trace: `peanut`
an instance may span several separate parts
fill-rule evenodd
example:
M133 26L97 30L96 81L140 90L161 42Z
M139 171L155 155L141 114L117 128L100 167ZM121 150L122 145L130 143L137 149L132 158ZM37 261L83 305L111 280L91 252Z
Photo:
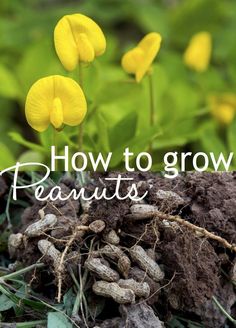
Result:
M20 247L23 242L23 235L20 233L16 233L18 234L12 234L9 236L8 243L8 249L11 256L12 258L15 254L16 250Z
M156 196L157 200L164 201L169 201L167 202L172 203L172 206L176 208L177 207L184 204L184 199L181 197L176 193L172 191L167 191L159 189L156 193Z
M107 245L105 246L98 251L100 252L98 253L103 254L112 259L119 259L124 254L122 250L118 247L114 245Z
M57 270L58 267L60 263L61 256L61 252L55 248L55 247L52 242L43 239L38 241L38 247L40 251L44 256L48 256L53 262L55 270Z
M117 267L118 267L120 274L121 272L126 279L128 276L131 265L131 262L129 258L125 255L124 255L120 257L118 261Z
M131 214L127 216L135 220L139 220L152 218L155 214L158 209L156 206L147 204L135 204L135 205L130 206Z
M139 297L145 297L145 298L149 297L150 293L150 289L149 285L145 282L138 282L133 279L120 279L118 282L118 284L121 288L130 289Z
M108 243L114 245L118 245L120 243L120 239L115 230L112 230L106 234L103 235L104 240Z
M114 260L118 260L118 268L120 272L121 273L122 273L125 278L127 278L131 264L130 260L127 255L124 254L122 250L118 247L112 244L104 246L101 250L100 248L99 253L104 255Z
M103 281L97 281L92 287L95 294L105 297L109 297L113 298L114 301L120 304L133 303L134 303L135 299L135 295L133 291L130 289L126 289L122 288L116 283L110 283Z
M119 275L117 272L106 265L102 263L102 260L98 258L90 258L85 261L85 267L90 271L95 273L96 274L102 279L106 281L111 282L118 281L119 279Z
M150 258L142 247L138 245L134 245L130 250L130 254L134 262L136 262L140 267L141 268L146 271L149 276L155 281L157 282L163 279L164 278L164 274L157 263L152 259Z
M34 237L39 236L46 231L52 229L52 228L57 222L57 217L53 214L46 214L44 218L29 225L25 231L25 235L29 237Z
M105 228L105 222L101 220L97 220L93 221L89 226L89 229L95 233L99 233L103 231Z

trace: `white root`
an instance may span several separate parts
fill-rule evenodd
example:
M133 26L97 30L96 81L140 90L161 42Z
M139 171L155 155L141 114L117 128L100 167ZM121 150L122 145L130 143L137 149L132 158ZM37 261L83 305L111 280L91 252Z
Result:
M9 237L8 242L8 249L11 256L12 258L15 255L16 251L21 245L23 242L23 234L19 233L15 234L11 234Z
M110 283L103 281L97 281L92 287L95 294L105 297L109 297L113 299L116 302L120 304L134 303L135 301L135 296L134 292L130 289L126 289L122 288L116 283Z
M130 207L131 214L128 215L128 217L134 220L138 220L149 219L153 217L158 209L157 206L146 204L135 204Z
M142 247L138 245L134 245L130 250L130 253L131 257L135 263L136 262L140 267L140 268L147 272L147 273L153 280L157 282L163 279L164 278L164 274L157 263L151 258L150 258Z
M85 261L85 267L90 271L96 274L102 279L109 282L114 282L119 280L119 275L117 272L106 265L102 263L102 260L98 258L90 258Z
M47 256L48 257L52 260L54 265L54 269L57 270L59 266L61 257L61 252L55 248L55 247L52 242L43 239L38 241L38 247L43 256Z
M105 241L106 242L113 245L118 245L120 243L120 239L115 230L112 230L107 233L103 235L103 237Z
M57 217L53 214L46 214L44 218L37 221L28 226L24 233L27 237L36 237L41 235L45 232L53 228L57 222Z
M148 298L150 294L150 289L149 285L145 282L138 282L133 279L120 279L118 282L118 284L121 288L130 289L134 292L136 296L141 297Z
M81 225L87 225L89 221L89 215L84 213L85 214L81 214L79 218L80 222L81 220Z

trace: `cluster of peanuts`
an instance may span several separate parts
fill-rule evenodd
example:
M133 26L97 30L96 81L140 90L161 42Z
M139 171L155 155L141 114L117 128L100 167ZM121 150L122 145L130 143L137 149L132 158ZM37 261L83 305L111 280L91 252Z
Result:
M127 251L129 255L126 255L119 245L114 245L111 241L98 251L92 253L85 263L85 267L99 279L93 285L93 290L95 294L105 297L109 297L119 304L134 303L137 298L143 298L147 299L150 295L150 287L148 282L144 281L145 275L148 275L151 280L155 283L160 281L164 278L164 274L160 267L153 258L152 259L141 246L135 245ZM138 280L133 278L135 269L130 266L133 263L138 266L137 270L141 273L142 278ZM108 259L115 261L117 267L117 271L111 268ZM109 234L115 236L115 231L111 231Z
M84 262L84 268L88 270L95 281L92 287L94 293L101 296L111 298L119 304L134 303L137 298L149 299L159 286L159 282L164 279L164 274L157 262L155 258L155 253L150 250L145 250L140 245L136 244L129 248L125 248L120 245L120 238L115 230L107 231L105 222L101 220L96 220L89 224L88 221L88 214L89 204L83 204L83 213L80 218L80 224L75 227L74 238L83 238L84 235L89 233L98 234L101 238L100 248L97 250L92 250ZM15 251L27 240L37 237L43 237L38 240L37 245L39 250L42 255L42 262L45 258L49 258L53 264L54 273L66 271L63 252L57 249L57 245L51 237L59 223L57 216L53 214L41 215L41 219L29 225L23 233L13 234L9 237L8 245L10 254L14 256ZM134 203L130 209L130 213L126 218L134 221L139 220L144 220L152 218L157 209L155 205L149 205L144 202Z

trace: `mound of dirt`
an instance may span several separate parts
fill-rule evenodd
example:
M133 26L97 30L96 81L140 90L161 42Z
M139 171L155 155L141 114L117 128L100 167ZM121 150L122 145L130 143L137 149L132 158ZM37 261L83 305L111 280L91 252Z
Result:
M161 175L134 173L130 174L124 173L123 177L132 177L138 188L140 195L148 189L148 194L144 201L135 202L128 199L120 201L116 199L109 201L102 199L89 202L71 200L42 203L37 201L24 211L18 237L20 241L15 249L11 248L12 258L28 265L40 260L47 265L47 278L45 278L45 268L37 272L33 287L48 295L43 286L42 277L51 283L50 297L58 297L58 285L62 284L60 292L63 295L73 283L71 276L71 269L76 277L86 269L89 273L85 290L102 298L112 298L110 316L106 317L107 311L106 306L94 321L89 322L89 326L112 327L126 327L120 323L129 320L129 327L140 327L149 315L154 323L144 327L158 327L157 322L167 322L176 316L203 322L205 327L214 328L224 327L226 318L215 304L214 296L229 313L233 313L236 296L231 280L236 253L226 248L224 244L177 222L159 219L157 212L180 217L184 220L223 238L232 244L236 243L236 175L232 173L189 173L172 180L165 179ZM105 182L104 177L117 177L117 173L94 174L90 183L86 186L88 195L97 187L105 186L111 195L117 186L114 181ZM60 185L66 195L74 188L80 188L74 179L61 179ZM50 222L44 223L44 227L32 233L35 223L41 223L46 217ZM120 192L126 194L131 182L127 181L122 184Z

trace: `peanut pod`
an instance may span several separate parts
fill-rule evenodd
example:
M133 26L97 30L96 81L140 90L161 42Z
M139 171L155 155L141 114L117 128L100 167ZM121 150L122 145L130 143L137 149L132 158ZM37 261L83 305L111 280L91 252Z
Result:
M107 245L105 246L99 250L99 253L103 255L105 255L110 258L114 260L118 260L120 257L124 255L123 251L118 247L114 245Z
M92 232L97 233L98 233L102 232L105 228L105 222L101 220L97 220L93 221L91 224L90 222L89 228Z
M107 233L103 235L103 237L105 241L106 242L113 245L118 245L120 243L120 239L115 230L112 230Z
M135 204L130 207L131 214L128 215L128 217L134 220L136 220L149 219L153 217L158 209L156 206L147 204Z
M53 214L46 214L44 218L37 221L28 226L24 234L29 237L34 237L39 236L43 233L52 228L54 227L57 222L57 217Z
M116 283L110 283L103 281L97 281L93 286L92 288L95 294L105 297L109 297L113 298L114 301L120 304L134 303L135 299L135 295L133 291L130 289L126 289L122 288Z
M139 297L143 297L148 298L150 294L150 289L149 285L145 282L138 282L133 279L120 279L118 282L118 284L121 288L130 289Z
M38 247L41 253L45 256L49 257L53 262L55 270L59 267L61 256L61 252L55 248L55 247L52 242L43 239L38 241Z
M130 250L130 254L133 261L137 263L153 280L157 282L163 279L164 278L164 274L157 263L151 258L150 258L142 247L138 245L134 245Z
M106 265L102 263L102 260L98 258L90 258L85 261L85 267L90 271L96 274L102 279L106 281L111 282L118 281L119 279L119 275L117 272Z
M11 234L8 239L8 249L11 256L12 257L14 256L17 250L21 245L23 242L23 235L20 233L16 233L18 234Z
M168 201L172 206L176 208L177 207L184 204L184 199L181 197L176 193L172 191L167 191L160 189L156 192L156 196L157 200L162 201Z
M131 264L131 262L129 258L127 257L129 256L124 255L120 257L118 261L117 267L118 267L120 273L122 273L125 278L127 278L130 270Z
M129 270L131 266L131 262L128 256L124 254L124 253L119 247L110 244L105 246L99 250L100 254L104 255L114 260L118 260L118 264L117 265L120 272L121 273L122 273L125 278L127 278L129 271Z

